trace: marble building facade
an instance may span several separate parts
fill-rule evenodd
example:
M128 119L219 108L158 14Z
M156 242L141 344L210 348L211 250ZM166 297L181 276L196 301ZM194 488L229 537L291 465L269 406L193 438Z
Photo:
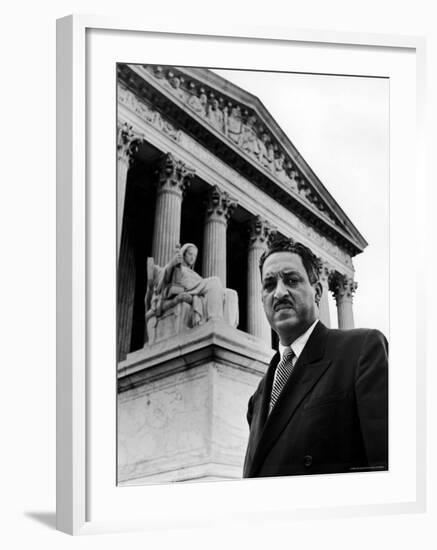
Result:
M320 274L324 290L319 317L330 326L329 293L334 295L339 328L353 328L353 295L357 288L352 258L363 251L367 243L257 97L205 69L117 64L117 144L118 314L118 484L137 484L161 481L240 478L248 432L245 416L247 402L269 362L277 343L264 316L261 301L261 285L258 262L272 230L308 245L321 260ZM189 298L168 302L167 311L151 311L146 298L153 276L153 266L165 266L173 257L178 244L195 243L199 253L194 269L203 278L218 278L226 291L225 312L221 319L203 319L195 325L188 320L193 306Z

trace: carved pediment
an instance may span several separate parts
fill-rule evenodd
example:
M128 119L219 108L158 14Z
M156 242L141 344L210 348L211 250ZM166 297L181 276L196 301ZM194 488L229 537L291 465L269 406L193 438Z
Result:
M241 89L207 69L191 69L152 65L118 65L119 77L127 87L154 106L157 110L146 112L146 116L154 118L155 124L162 123L160 117L171 121L168 131L176 140L178 129L187 132L269 194L303 218L308 223L336 241L353 256L363 250L367 243L302 157L289 139L258 98Z

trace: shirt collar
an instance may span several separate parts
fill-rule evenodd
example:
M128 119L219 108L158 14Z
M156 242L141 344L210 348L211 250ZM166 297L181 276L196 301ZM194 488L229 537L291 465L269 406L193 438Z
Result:
M318 322L317 318L310 327L291 344L288 346L284 346L279 342L279 351L282 359L285 350L289 347L291 348L297 360L302 352L309 338L315 327Z

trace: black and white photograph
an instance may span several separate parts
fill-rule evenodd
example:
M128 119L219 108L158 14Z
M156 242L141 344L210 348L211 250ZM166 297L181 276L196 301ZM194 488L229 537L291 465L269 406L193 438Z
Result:
M387 78L259 71L251 71L117 63L117 362L118 420L117 431L117 484L122 486L173 482L379 471L388 470L389 202L389 82Z
M427 549L437 548L436 524L437 402L433 397L436 384L437 295L432 291L437 228L434 153L437 141L437 39L434 4L429 0L401 5L393 0L357 2L338 0L200 3L196 0L156 2L89 0L82 2L8 2L3 13L2 153L3 317L2 473L2 547L6 549L116 549L263 550L284 546L308 550Z

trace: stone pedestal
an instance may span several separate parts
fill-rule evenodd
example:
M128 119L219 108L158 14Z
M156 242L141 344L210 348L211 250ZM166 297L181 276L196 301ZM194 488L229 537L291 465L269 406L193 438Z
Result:
M248 306L247 325L247 329L249 333L263 340L269 347L271 344L271 329L266 317L262 303L262 284L259 267L260 258L266 247L268 237L271 229L269 223L257 217L251 221L249 229L248 268L247 291L247 302Z
M194 174L194 172L188 169L182 161L175 160L171 154L166 154L161 161L157 186L158 188L157 192L154 227L152 250L152 255L156 264L162 266L166 265L173 256L175 252L175 248L180 239L181 211L183 194Z
M135 485L159 482L241 478L245 453L249 432L246 416L248 399L253 393L274 352L255 338L223 323L211 321L186 333L128 355L128 359L118 365L118 484L123 485Z
M211 189L207 204L205 221L204 236L204 247L202 273L203 277L218 276L226 288L226 237L227 223L236 205L231 199L227 193L222 191L216 186Z
M160 317L153 315L148 318L146 316L147 328L147 332L149 336L149 345L174 337L185 329L188 330L192 326L191 316L192 318L192 304L187 302L181 301L169 309Z

